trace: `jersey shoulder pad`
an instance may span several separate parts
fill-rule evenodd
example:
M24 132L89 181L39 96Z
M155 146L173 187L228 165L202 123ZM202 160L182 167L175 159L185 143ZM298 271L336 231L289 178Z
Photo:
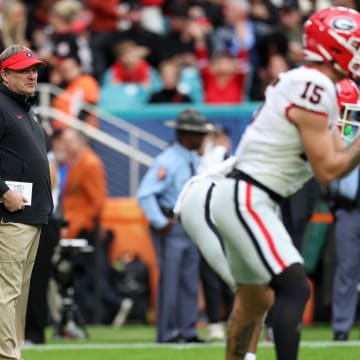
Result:
M337 103L335 85L328 77L319 71L314 69L302 67L289 72L281 78L281 88L282 92L287 99L289 106L292 105L307 109L308 110L327 114L333 111L334 107Z

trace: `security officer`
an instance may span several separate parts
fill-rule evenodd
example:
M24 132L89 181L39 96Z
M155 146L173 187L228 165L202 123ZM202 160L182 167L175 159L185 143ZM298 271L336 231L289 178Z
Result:
M360 254L360 190L359 186L360 182L360 168L356 167L349 175L331 184L332 196L332 210L334 211L335 219L334 235L336 250L336 264L332 298L332 327L335 341L344 341L348 340L349 333L355 320L358 297L357 287L359 282Z
M199 256L195 243L186 234L181 224L174 219L173 211L177 198L185 183L194 173L198 166L198 156L197 151L200 147L206 134L213 128L198 111L188 108L179 113L175 122L176 134L176 141L159 155L145 175L138 190L137 197L140 205L149 221L160 274L157 303L157 341L162 343L173 342L205 342L198 335L196 326L198 315Z
M328 190L330 205L335 217L334 236L335 243L336 263L332 297L332 319L333 339L336 341L344 341L348 340L349 334L355 320L358 298L358 293L357 289L359 281L360 255L360 244L359 240L360 232L360 167L356 166L350 173L343 177L330 183ZM359 132L359 126L357 121L349 123L350 120L359 118L360 110L359 104L360 94L357 84L348 79L344 79L336 84L338 98L338 102L341 116L340 121L342 125L342 134L345 144L349 145Z

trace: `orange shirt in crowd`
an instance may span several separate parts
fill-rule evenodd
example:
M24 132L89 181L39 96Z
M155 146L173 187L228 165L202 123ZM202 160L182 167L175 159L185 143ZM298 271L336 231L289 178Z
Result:
M100 88L98 83L95 78L90 75L85 74L81 75L66 86L63 92L54 98L52 102L52 107L55 109L65 113L66 114L78 118L81 112L81 108L83 101L95 105L99 101L100 93ZM53 119L52 126L56 129L63 129L68 127L67 125L59 120ZM95 125L93 119L89 119L89 122Z
M106 175L103 163L96 153L92 149L88 148L82 152L78 161L74 164L70 164L66 180L63 196L63 204L64 218L69 221L69 226L67 236L69 238L76 238L82 230L90 231L94 230L96 223L104 207L107 195Z

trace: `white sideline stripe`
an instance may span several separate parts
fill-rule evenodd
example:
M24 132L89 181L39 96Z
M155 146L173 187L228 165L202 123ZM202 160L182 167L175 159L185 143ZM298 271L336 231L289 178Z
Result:
M147 343L133 343L111 344L70 344L66 343L60 344L27 345L24 346L24 350L29 351L38 351L42 352L59 350L63 351L74 350L94 350L98 349L103 350L128 349L164 348L171 348L181 350L195 348L207 348L211 347L216 348L220 348L224 347L224 343L218 342L205 344L169 344ZM326 341L301 341L301 347L315 348L332 347L341 347L360 346L360 341L346 341L342 342ZM271 347L274 345L269 342L260 342L258 346L261 347Z

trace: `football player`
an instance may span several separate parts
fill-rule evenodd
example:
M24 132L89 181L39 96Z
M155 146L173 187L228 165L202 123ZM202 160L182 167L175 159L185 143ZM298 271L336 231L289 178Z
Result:
M360 138L356 139L346 147L336 125L339 118L335 84L347 77L360 78L360 15L356 11L341 7L331 7L317 12L308 19L304 26L304 51L307 64L282 74L278 82L268 87L264 104L254 117L254 121L248 126L238 146L234 170L225 178L217 179L210 205L211 218L224 241L228 262L236 284L236 294L232 313L229 321L226 354L226 360L243 360L255 328L263 318L267 310L273 305L274 317L274 340L278 360L297 360L303 310L309 294L309 288L302 265L303 259L294 246L281 221L279 204L283 198L292 195L313 175L320 183L327 183L350 172L360 161Z
M336 125L339 114L336 95L335 83L347 77L358 78L360 74L360 14L353 10L341 7L330 7L317 12L308 19L304 25L303 43L306 65L291 70L281 75L278 82L267 88L265 101L242 137L237 149L234 169L228 177L219 181L214 189L211 213L224 242L229 264L237 285L233 309L228 325L226 353L226 360L243 360L255 327L272 305L274 342L278 360L297 360L302 316L310 290L302 265L303 259L293 244L280 218L280 202L300 189L307 180L314 176L320 183L327 183L346 174L360 162L360 138L355 139L349 146L345 146Z

